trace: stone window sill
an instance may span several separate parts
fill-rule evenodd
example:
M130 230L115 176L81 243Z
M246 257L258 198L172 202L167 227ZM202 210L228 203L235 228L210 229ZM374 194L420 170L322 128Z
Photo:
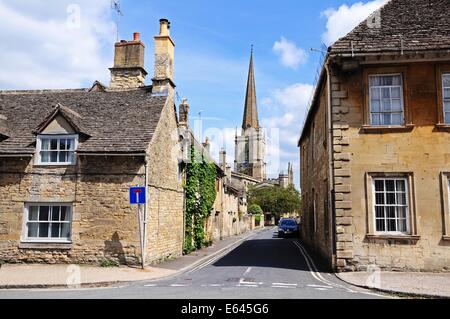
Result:
M442 240L446 241L450 241L450 236L446 235L445 234L442 238Z
M403 235L375 234L367 234L366 237L371 240L389 240L402 241L406 241L410 242L411 241L416 242L422 238L418 235Z
M408 125L400 126L378 126L364 125L362 126L360 131L361 133L372 134L392 133L396 133L409 132L413 130L415 126L413 125L415 124L406 124Z
M21 242L19 245L19 249L33 249L50 250L48 249L57 250L71 250L72 248L72 243L47 243L27 242Z
M445 132L450 132L450 124L436 124L435 127L436 131Z

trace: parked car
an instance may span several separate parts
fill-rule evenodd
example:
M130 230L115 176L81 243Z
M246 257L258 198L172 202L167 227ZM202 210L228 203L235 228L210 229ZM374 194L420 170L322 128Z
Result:
M285 237L290 235L295 236L299 234L299 226L295 219L282 219L279 224L278 227L278 237L281 238Z

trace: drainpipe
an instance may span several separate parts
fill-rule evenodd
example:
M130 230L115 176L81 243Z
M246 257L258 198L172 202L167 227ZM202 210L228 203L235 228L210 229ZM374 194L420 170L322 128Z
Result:
M328 141L329 139L328 148L328 152L329 174L328 178L329 182L328 201L328 209L331 214L332 248L332 258L331 265L334 270L336 262L336 225L335 221L336 217L335 211L335 207L334 176L334 167L333 144L333 133L332 110L331 83L330 61L328 57L325 63L325 67L327 79L327 107Z
M146 257L147 237L147 219L149 208L149 176L148 172L149 166L148 159L146 156L145 161L145 166L144 164L145 172L145 183L146 197L146 201L144 205L143 227L143 242L142 261L142 267L144 270L145 266Z

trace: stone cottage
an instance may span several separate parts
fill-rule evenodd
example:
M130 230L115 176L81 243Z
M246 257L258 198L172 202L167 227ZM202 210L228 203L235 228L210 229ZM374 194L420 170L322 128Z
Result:
M182 255L183 238L183 190L181 184L177 154L178 150L177 118L174 100L174 43L170 35L170 23L162 18L159 33L155 38L155 67L151 86L145 85L144 45L136 32L132 41L121 41L115 44L114 65L111 69L111 85L107 87L96 81L91 89L19 91L0 91L0 260L8 262L83 263L96 263L105 258L131 264L141 263L142 252L147 264L163 259ZM140 247L140 232L136 207L129 204L129 186L147 186L147 202L142 209L147 219L144 229L144 251Z
M303 196L303 218L302 235L304 240L327 260L330 266L340 271L372 269L434 271L450 270L450 32L450 2L446 0L391 0L348 34L330 46L299 143L301 160L301 185Z

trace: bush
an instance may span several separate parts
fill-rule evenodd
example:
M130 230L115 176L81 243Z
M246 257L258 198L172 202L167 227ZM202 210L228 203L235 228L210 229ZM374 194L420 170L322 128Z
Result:
M107 258L100 260L100 267L106 268L119 267L120 265L118 261L111 259L105 259Z
M258 205L256 204L252 204L248 209L248 213L254 215L259 215L263 213L263 212L262 208Z
M262 219L262 215L260 214L256 215L255 216L255 221L258 225L260 223Z

